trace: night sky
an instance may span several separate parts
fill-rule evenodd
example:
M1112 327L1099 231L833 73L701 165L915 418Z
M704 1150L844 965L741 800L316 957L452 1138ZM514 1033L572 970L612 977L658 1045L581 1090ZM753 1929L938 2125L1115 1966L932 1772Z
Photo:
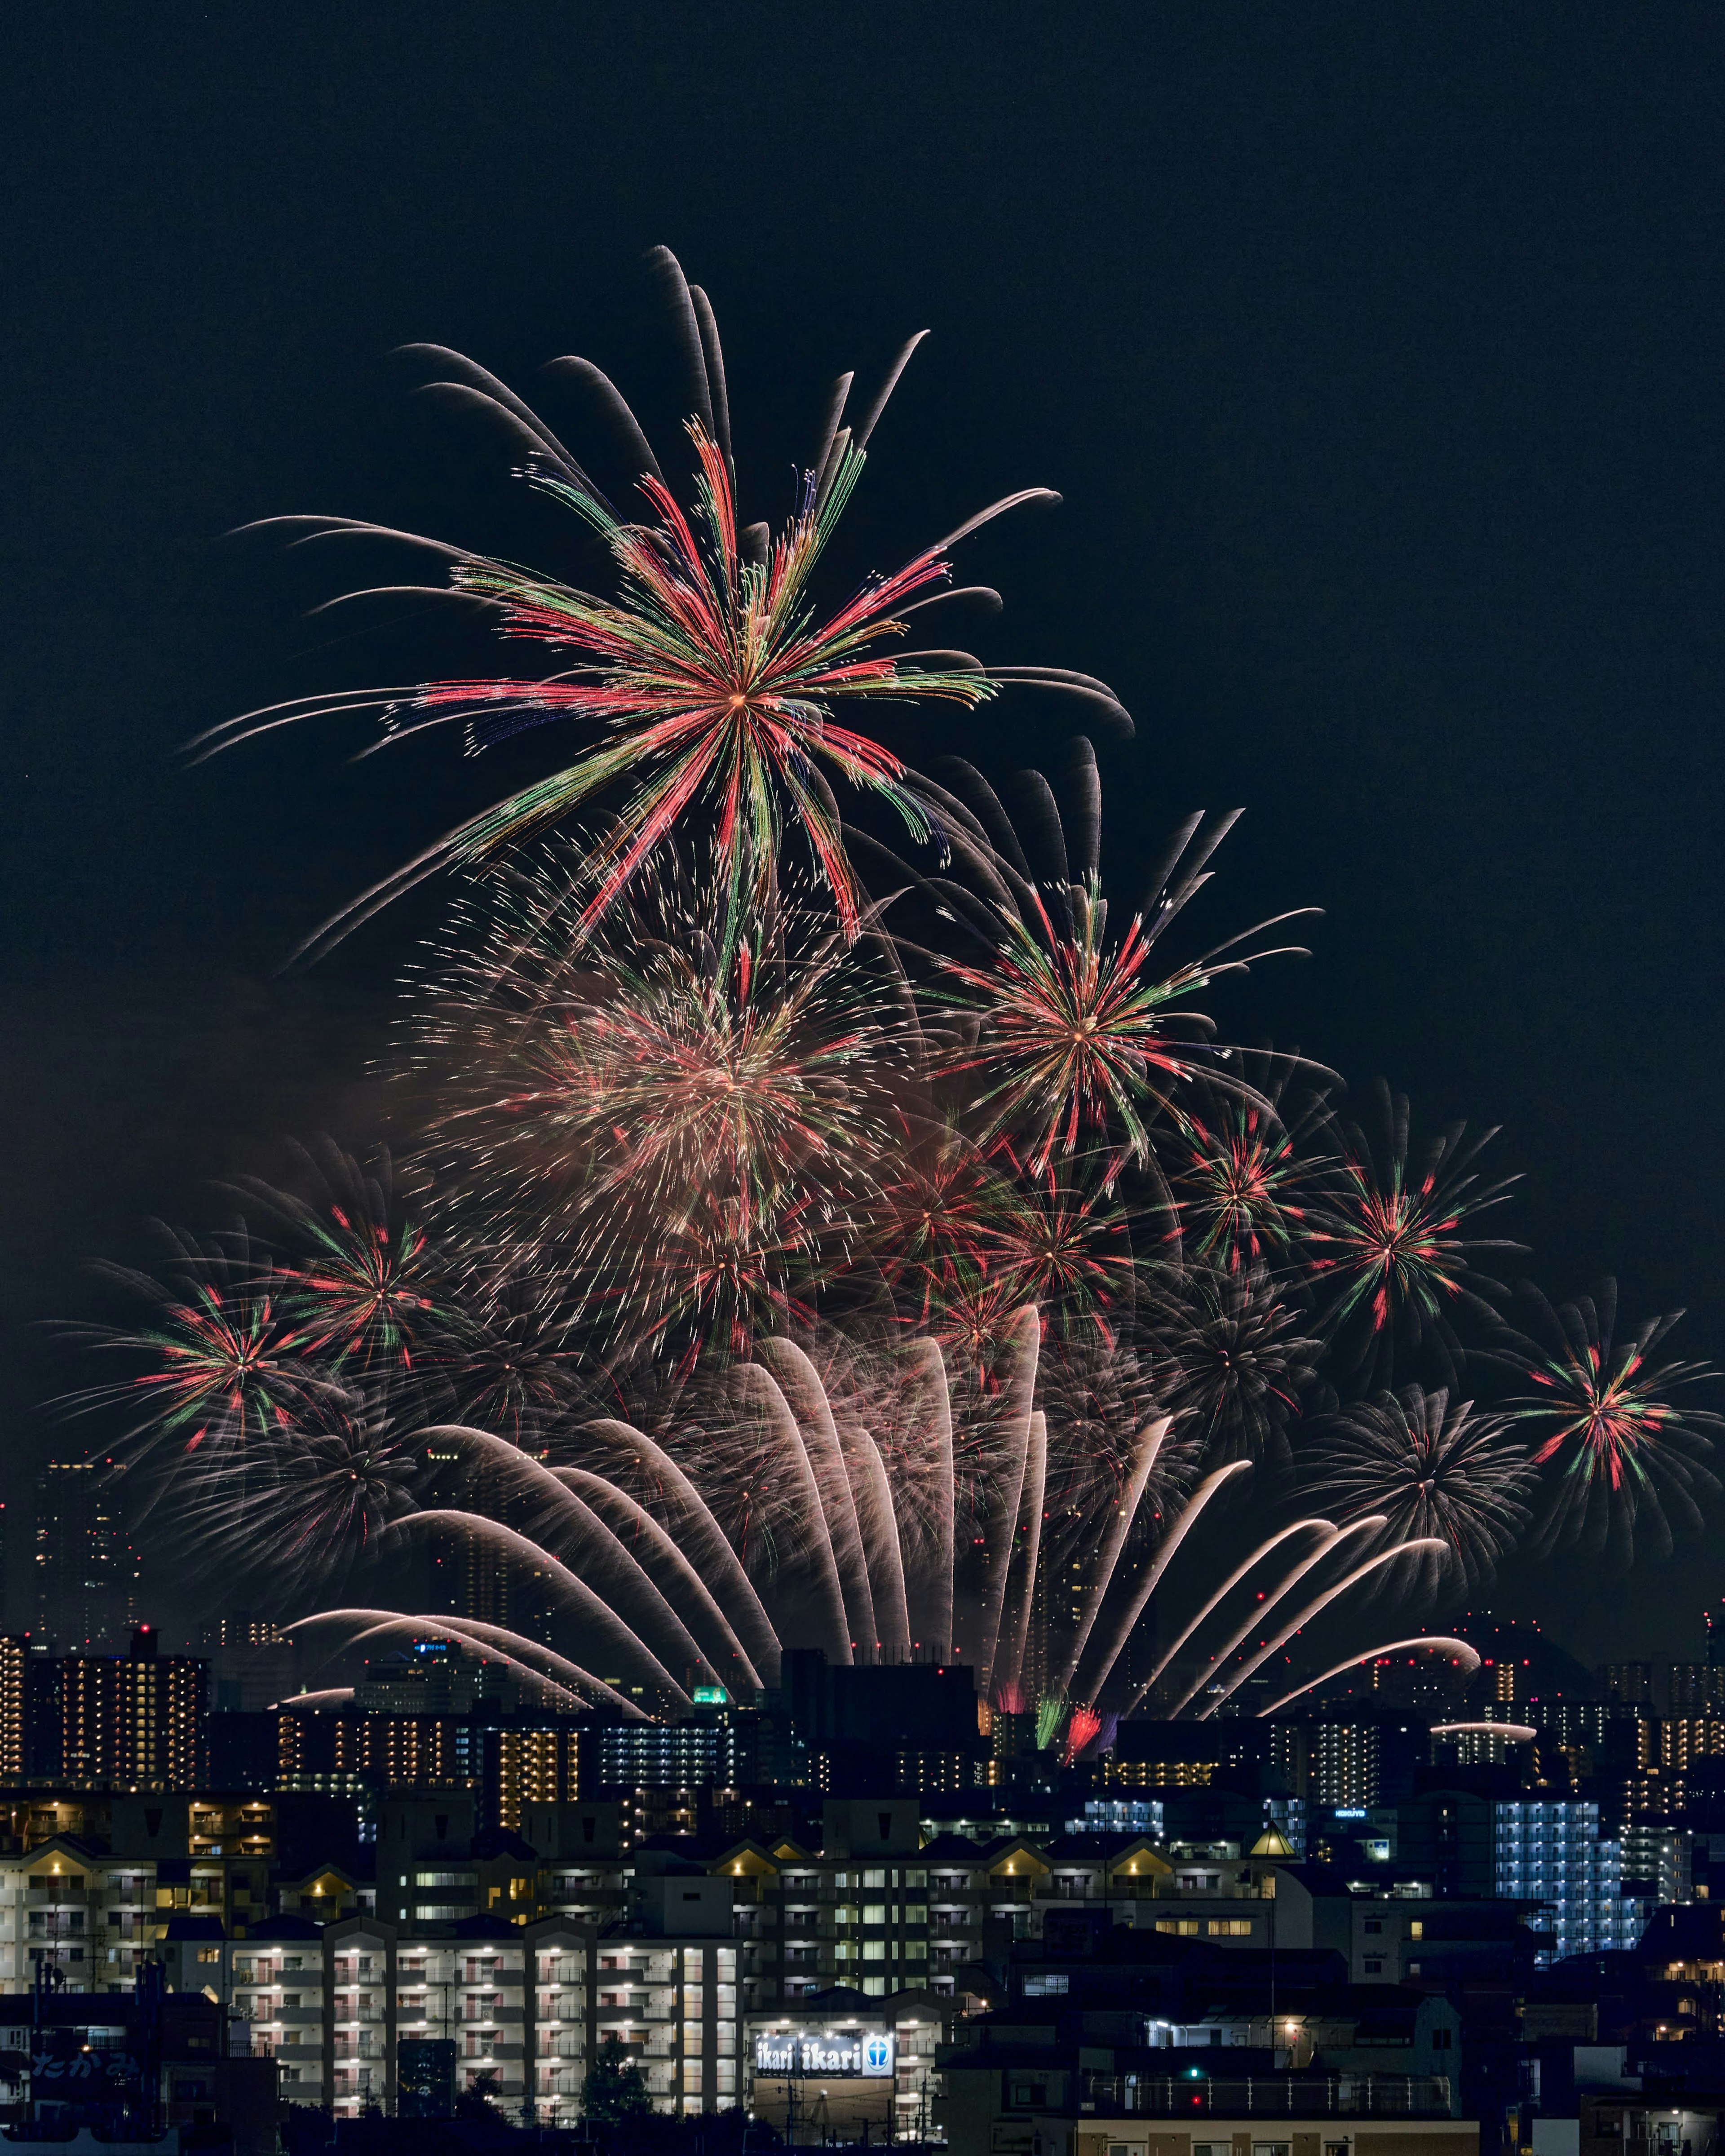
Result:
M311 973L279 971L291 947L336 905L545 757L547 736L487 771L445 742L351 767L365 722L308 729L190 771L176 747L229 713L300 690L438 671L443 632L407 623L364 639L302 617L341 573L228 530L291 509L372 516L521 554L552 531L492 443L431 410L390 351L416 337L461 347L537 398L542 362L572 350L594 357L667 429L677 414L669 344L641 257L663 241L714 297L753 515L782 515L829 379L933 330L880 433L855 520L855 566L886 565L1012 486L1058 487L1063 508L992 527L960 565L1009 603L976 647L990 658L1076 665L1114 682L1139 722L1137 742L1105 751L1106 865L1123 892L1158 833L1196 806L1248 809L1203 906L1214 933L1296 904L1322 906L1312 961L1266 968L1223 1008L1235 1036L1297 1042L1363 1086L1380 1073L1412 1093L1421 1128L1457 1115L1505 1127L1493 1150L1525 1178L1507 1225L1554 1297L1615 1271L1628 1317L1686 1303L1677 1348L1722 1359L1719 850L1725 39L1717 9L914 6L663 5L33 10L8 23L3 115L3 736L8 798L0 967L0 1419L9 1515L27 1513L35 1461L92 1434L58 1430L41 1404L88 1374L44 1323L100 1308L85 1260L146 1253L148 1216L217 1225L223 1175L280 1169L285 1134L376 1135L382 1106L367 1075L398 973L436 907L401 908ZM1700 1606L1725 1589L1717 1535L1604 1591L1589 1563L1515 1573L1496 1599L1583 1655L1701 1652ZM968 743L994 774L1061 755L1067 713L1024 701L963 730L908 718L889 740L918 756ZM28 1620L14 1535L10 1620Z

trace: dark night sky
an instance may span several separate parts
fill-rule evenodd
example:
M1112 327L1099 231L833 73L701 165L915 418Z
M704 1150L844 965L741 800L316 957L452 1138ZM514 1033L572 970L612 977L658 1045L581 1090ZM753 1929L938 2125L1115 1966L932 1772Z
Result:
M1117 684L1140 729L1106 764L1116 866L1193 805L1247 807L1207 916L1218 927L1298 902L1322 906L1314 962L1259 974L1230 1021L1409 1088L1423 1117L1500 1122L1532 1270L1557 1295L1615 1270L1629 1314L1686 1302L1688 1350L1725 1358L1721 1238L1718 788L1725 53L1717 9L1127 7L683 5L33 10L8 25L3 118L4 758L11 813L0 860L0 1424L13 1517L52 1433L38 1404L74 1374L39 1322L95 1308L83 1260L141 1250L145 1215L213 1224L220 1174L278 1167L285 1131L366 1137L377 1112L362 1073L419 916L390 917L312 974L275 973L301 932L501 782L446 751L347 767L362 734L311 732L187 773L175 745L228 713L295 689L423 670L403 636L310 655L299 609L331 586L271 547L219 539L244 520L294 508L376 515L519 551L540 532L490 449L415 403L388 352L413 337L469 349L522 388L553 354L587 352L668 417L667 357L639 256L664 240L715 297L759 513L778 512L827 380L926 324L935 331L876 442L858 536L881 562L1014 485L1058 486L1062 510L992 531L963 566L1008 596L989 654L1079 665ZM1713 1538L1602 1594L1589 1567L1518 1574L1497 1598L1584 1654L1700 1650L1699 1604L1725 1589ZM1063 715L1027 705L977 736L993 770L1059 752Z

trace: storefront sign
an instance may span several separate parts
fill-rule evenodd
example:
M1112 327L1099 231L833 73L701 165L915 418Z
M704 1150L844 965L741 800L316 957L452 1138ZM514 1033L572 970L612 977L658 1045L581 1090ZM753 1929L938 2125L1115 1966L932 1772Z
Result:
M892 2078L896 2069L896 2036L890 2032L842 2030L821 2033L762 2032L756 2035L754 2067L757 2078Z

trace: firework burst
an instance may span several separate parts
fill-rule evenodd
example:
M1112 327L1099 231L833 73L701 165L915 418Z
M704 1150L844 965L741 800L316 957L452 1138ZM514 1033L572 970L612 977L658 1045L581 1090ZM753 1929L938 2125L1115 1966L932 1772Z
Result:
M141 1359L146 1366L130 1378L81 1392L69 1404L81 1410L114 1404L133 1419L129 1438L137 1456L163 1445L193 1451L206 1445L223 1455L268 1439L321 1401L344 1391L336 1374L319 1361L293 1311L291 1284L280 1279L241 1232L206 1241L171 1235L167 1279L160 1281L132 1269L104 1265L98 1270L123 1289L156 1307L152 1324L79 1327L78 1336L90 1343Z
M1435 1537L1446 1544L1456 1576L1472 1587L1491 1578L1497 1562L1527 1526L1538 1477L1529 1448L1515 1435L1509 1414L1476 1411L1472 1402L1452 1402L1447 1390L1409 1386L1344 1410L1327 1427L1304 1492L1312 1503L1346 1522L1379 1513L1387 1538L1399 1542ZM1446 1566L1428 1567L1428 1583L1436 1585Z
M1191 818L1173 835L1144 901L1122 932L1111 933L1099 872L1100 792L1093 750L1083 740L1074 745L1070 841L1052 789L1039 772L1019 774L1035 850L1049 858L1054 874L1038 877L1026 844L988 783L969 765L954 764L952 791L922 783L969 881L918 880L946 913L984 947L976 960L933 953L928 999L963 1021L943 1067L965 1086L984 1142L1011 1142L1037 1177L1081 1152L1095 1159L1103 1182L1112 1182L1128 1164L1158 1178L1150 1129L1173 1096L1205 1070L1214 1087L1234 1089L1222 1055L1206 1048L1212 1024L1189 1000L1217 980L1276 952L1237 954L1240 936L1164 973L1156 966L1156 943L1209 877L1205 865L1238 817Z
M1315 1068L1298 1055L1257 1052L1240 1057L1236 1068L1245 1090L1232 1091L1212 1084L1205 1074L1173 1108L1161 1152L1165 1174L1175 1197L1177 1235L1198 1260L1239 1271L1258 1265L1286 1266L1296 1260L1307 1218L1307 1191L1325 1174L1327 1163L1314 1146L1325 1110L1324 1095L1311 1096L1291 1112L1283 1105L1287 1083L1296 1066L1309 1071Z
M1467 1140L1465 1124L1451 1124L1411 1160L1409 1105L1380 1083L1376 1093L1382 1136L1375 1147L1360 1125L1337 1121L1333 1132L1337 1165L1307 1219L1308 1261L1325 1302L1324 1328L1351 1365L1389 1373L1399 1342L1406 1352L1426 1344L1445 1363L1454 1356L1453 1313L1467 1307L1491 1315L1476 1289L1492 1286L1472 1270L1471 1254L1483 1250L1517 1250L1520 1245L1472 1233L1476 1216L1503 1202L1516 1177L1484 1184L1473 1165L1495 1130Z
M1178 1415L1182 1431L1212 1460L1261 1456L1273 1446L1285 1461L1286 1426L1298 1413L1301 1395L1315 1380L1322 1344L1301 1334L1299 1312L1285 1300L1262 1265L1242 1271L1193 1265L1165 1287L1153 1332L1166 1365L1160 1389L1164 1404Z
M383 1155L369 1173L337 1147L325 1146L318 1157L295 1147L315 1194L309 1199L249 1178L239 1188L285 1226L302 1255L280 1263L275 1274L285 1308L295 1321L307 1355L330 1358L338 1371L388 1363L410 1369L416 1344L440 1324L439 1283L427 1237L418 1223L394 1205L389 1158Z
M865 467L866 441L916 341L906 347L873 408L846 429L841 395L788 521L778 533L740 522L716 329L696 341L693 504L678 501L632 413L595 369L634 444L647 519L624 519L542 421L485 369L438 346L420 347L454 377L431 386L502 424L525 454L525 476L603 542L617 572L618 595L609 599L502 561L344 518L276 519L310 536L367 533L428 549L448 565L449 591L485 610L503 639L540 645L556 663L554 673L424 683L413 690L342 691L242 716L195 744L208 752L302 716L379 707L391 742L453 719L465 720L470 751L552 721L569 721L603 737L575 760L470 819L359 901L314 942L342 932L444 863L482 860L621 788L628 797L614 827L593 850L598 874L583 917L591 926L689 814L703 810L714 829L729 896L724 922L727 961L747 904L765 895L786 814L806 840L849 937L860 927L860 895L844 847L829 776L885 799L917 840L934 832L901 761L876 742L836 723L834 710L860 701L942 700L973 708L1011 680L1077 694L1119 713L1111 690L1057 669L985 669L968 654L928 651L891 657L879 648L906 634L905 614L949 579L948 549L989 520L1024 502L1058 500L1045 489L1026 489L990 505L889 575L868 577L834 613L819 614L809 582ZM660 249L659 265L685 310L694 301L673 257Z
M1608 1280L1590 1296L1554 1308L1530 1286L1520 1291L1531 1310L1533 1335L1516 1334L1501 1357L1538 1389L1513 1404L1513 1411L1534 1435L1533 1461L1553 1478L1539 1538L1546 1548L1573 1542L1627 1559L1638 1537L1668 1553L1675 1529L1692 1533L1702 1526L1700 1501L1716 1493L1718 1482L1703 1462L1723 1418L1681 1397L1697 1383L1714 1380L1717 1373L1707 1364L1683 1360L1654 1364L1650 1357L1683 1315L1678 1311L1648 1321L1625 1340L1616 1341L1616 1282Z
M878 940L849 941L783 890L726 955L723 880L655 870L592 932L577 932L592 886L588 865L572 848L559 844L475 889L430 969L414 1023L414 1053L439 1094L431 1138L414 1158L446 1233L471 1253L474 1270L526 1273L591 1334L647 1342L698 1339L740 1349L761 1326L789 1322L837 1256L864 1245L880 1213L899 1102L913 1080L914 1040Z

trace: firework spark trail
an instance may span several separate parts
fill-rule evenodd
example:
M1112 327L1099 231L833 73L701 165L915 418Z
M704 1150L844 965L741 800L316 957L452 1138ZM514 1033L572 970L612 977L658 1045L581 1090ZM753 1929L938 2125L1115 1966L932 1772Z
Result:
M1377 1533L1385 1523L1380 1516L1371 1516L1339 1527L1328 1522L1313 1522L1320 1539L1238 1620L1235 1630L1215 1649L1168 1712L1172 1720L1187 1707L1217 1671L1242 1646L1251 1633L1321 1562L1343 1542L1356 1537L1363 1539ZM1285 1537L1276 1537L1270 1546L1275 1547Z
M1447 1545L1439 1537L1423 1537L1370 1557L1307 1604L1274 1636L1230 1675L1196 1718L1207 1720L1260 1666L1316 1616L1360 1580L1387 1565L1428 1552L1440 1555L1447 1554Z
M541 1507L533 1538L560 1558L580 1557L583 1582L612 1602L620 1617L643 1637L651 1629L668 1641L675 1658L712 1665L706 1651L635 1556L583 1498L542 1464L507 1442L483 1431L460 1425L439 1424L418 1434L425 1440L451 1440L489 1462L501 1496L531 1493Z
M1104 1635L1101 1650L1093 1650L1092 1661L1080 1665L1074 1688L1088 1702L1098 1698L1153 1593L1184 1540L1215 1495L1235 1476L1247 1469L1249 1462L1234 1461L1206 1475L1184 1507L1119 1617ZM1091 1668L1095 1673L1085 1682L1082 1672Z
M285 1225L307 1255L276 1268L285 1307L297 1321L307 1354L330 1356L337 1372L385 1362L411 1369L415 1344L445 1316L437 1260L422 1225L395 1204L390 1161L385 1154L370 1174L339 1148L326 1143L317 1158L303 1147L292 1147L316 1194L311 1200L251 1178L242 1178L235 1188Z
M605 1522L617 1534L621 1527L639 1537L651 1558L688 1598L693 1610L720 1635L725 1654L737 1661L746 1684L760 1689L762 1681L731 1623L697 1571L656 1519L632 1496L590 1471L564 1467L548 1471L586 1501L602 1519L608 1510L617 1512L619 1523ZM647 1557L637 1557L645 1569Z
M1119 1558L1134 1524L1156 1462L1171 1426L1171 1419L1165 1416L1143 1424L1137 1433L1131 1470L1119 1500L1116 1504L1086 1598L1082 1616L1063 1655L1050 1671L1050 1681L1064 1691L1070 1687L1111 1584Z
M1124 1712L1132 1713L1152 1690L1194 1634L1266 1556L1285 1542L1301 1533L1317 1532L1333 1538L1336 1532L1334 1524L1326 1519L1299 1519L1262 1540L1211 1594L1188 1620L1156 1662ZM1180 1703L1183 1707L1192 1695L1189 1691Z
M372 1641L405 1635L415 1642L429 1637L470 1651L475 1643L434 1619L425 1627L418 1617L391 1616L371 1625L343 1643L343 1652L357 1651ZM589 1702L567 1683L562 1683L499 1646L486 1659L496 1659L516 1681L532 1691L542 1702L562 1712L578 1711Z
M433 1632L442 1632L467 1649L490 1647L523 1666L536 1662L547 1663L566 1687L584 1687L597 1699L626 1713L629 1718L646 1718L640 1706L557 1651L505 1628L473 1620L440 1616L412 1616L379 1609L352 1608L324 1611L283 1627L290 1635L326 1625L358 1625L376 1631L386 1626L430 1627ZM346 1641L338 1651L346 1652L367 1633L362 1631Z
M910 1611L893 1492L879 1445L856 1416L846 1414L843 1435L819 1372L794 1341L773 1339L761 1343L761 1358L773 1373L802 1427L819 1430L828 1460L837 1460L844 1472L839 1486L856 1525L856 1549L852 1562L861 1581L858 1603L866 1599L873 1630L860 1635L871 1646L871 1658L901 1663L910 1652Z
M788 1486L778 1493L801 1530L802 1546L814 1559L814 1604L810 1620L814 1635L811 1643L821 1646L831 1661L848 1666L853 1661L854 1621L857 1613L846 1599L845 1578L832 1536L819 1476L805 1437L773 1374L757 1364L743 1364L732 1375L736 1394L763 1421L773 1443L769 1456ZM852 1511L845 1553L855 1559L860 1555ZM853 1574L853 1589L860 1604L864 1586Z
M588 1434L620 1445L657 1489L669 1496L676 1530L692 1544L688 1553L718 1596L722 1593L728 1618L747 1645L747 1652L768 1685L777 1685L779 1678L779 1642L766 1609L712 1510L682 1468L655 1440L630 1424L608 1418L597 1418L585 1426Z
M1035 1598L1047 1479L1048 1442L1046 1417L1038 1409L1029 1415L1025 1467L1002 1625L1005 1654L1004 1684L1015 1690L1022 1687L1030 1619Z
M906 1386L924 1394L931 1404L921 1421L927 1440L937 1496L932 1537L911 1539L919 1524L915 1516L900 1529L898 1536L905 1570L908 1627L914 1640L927 1640L938 1664L953 1660L955 1525L953 1500L954 1446L951 1398L944 1361L936 1342L925 1339L913 1342L907 1353Z
M437 1507L414 1512L392 1523L390 1532L399 1539L418 1533L449 1532L466 1535L529 1569L542 1586L634 1666L634 1673L664 1690L685 1709L691 1704L687 1692L636 1631L567 1567L525 1535L484 1515L455 1508Z
M841 1589L850 1645L872 1661L880 1632L855 1488L828 1396L807 1356L790 1341L762 1342L761 1367L793 1418L818 1493L818 1508ZM896 1641L907 1636L901 1597L890 1628Z
M974 1657L979 1692L985 1699L992 1696L994 1666L1027 1466L1040 1343L1040 1318L1035 1308L1019 1312L1008 1336L1001 1392L1005 1404L1001 1422L1008 1468L995 1502L983 1522L985 1578Z
M1062 1764L1070 1768L1102 1729L1104 1718L1091 1707L1081 1705L1074 1709L1070 1718L1062 1749Z
M1299 1698L1351 1670L1384 1656L1418 1649L1428 1649L1452 1655L1463 1666L1465 1674L1471 1676L1481 1667L1481 1657L1474 1648L1461 1640L1441 1635L1422 1635L1384 1643L1363 1650L1309 1680L1256 1712L1259 1719L1281 1711Z

